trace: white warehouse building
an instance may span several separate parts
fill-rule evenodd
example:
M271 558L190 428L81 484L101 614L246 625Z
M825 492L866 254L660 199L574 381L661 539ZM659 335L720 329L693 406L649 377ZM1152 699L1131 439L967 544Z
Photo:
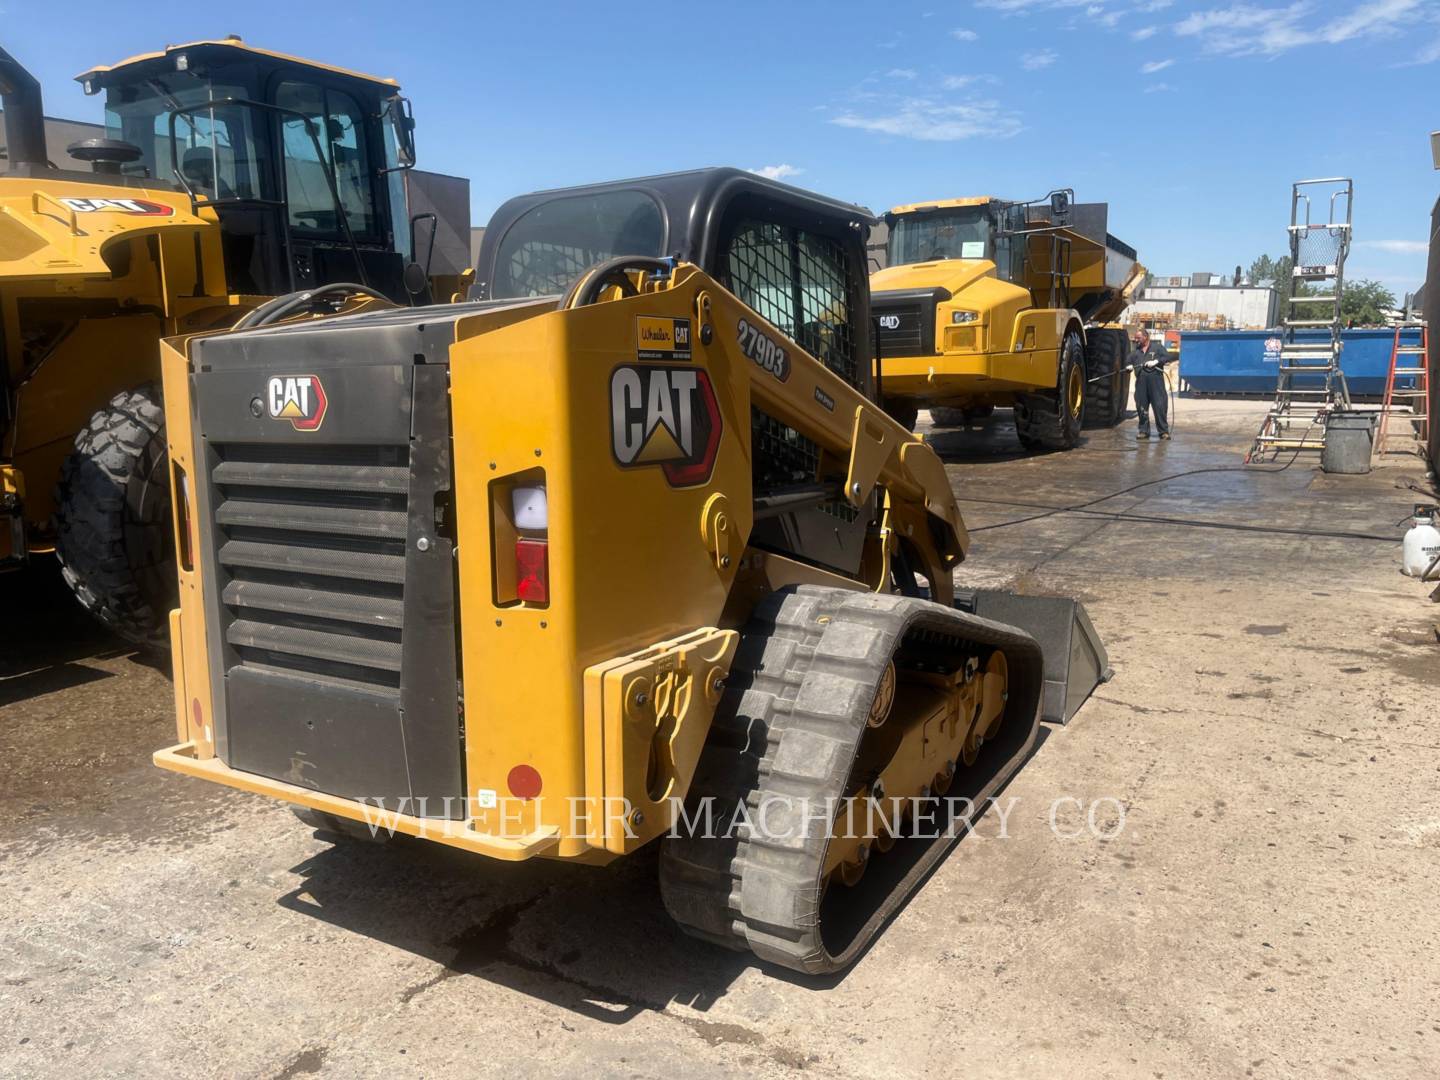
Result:
M1276 290L1268 285L1230 284L1229 279L1207 274L1198 274L1188 277L1153 278L1145 288L1142 298L1132 306L1131 319L1177 329L1266 329L1276 325L1278 319Z

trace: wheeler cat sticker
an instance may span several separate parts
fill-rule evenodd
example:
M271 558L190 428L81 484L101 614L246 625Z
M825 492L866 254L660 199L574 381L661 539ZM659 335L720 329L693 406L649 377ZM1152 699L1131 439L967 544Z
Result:
M738 321L738 340L742 351L753 360L756 364L782 382L788 381L791 369L791 362L787 351L763 331L749 323L744 317Z
M661 467L670 485L680 487L704 483L711 477L723 425L709 373L691 366L623 365L613 370L610 382L611 437L613 457L622 468Z
M646 316L637 316L637 358L643 360L687 360L691 358L690 320L685 318Z
M109 212L140 216L169 217L175 214L174 208L168 205L147 200L124 198L84 198L67 197L57 200L69 209L77 213Z
M311 432L318 430L323 422L328 405L328 399L319 378L313 375L273 376L269 381L267 389L268 416L274 420L288 420L296 431Z

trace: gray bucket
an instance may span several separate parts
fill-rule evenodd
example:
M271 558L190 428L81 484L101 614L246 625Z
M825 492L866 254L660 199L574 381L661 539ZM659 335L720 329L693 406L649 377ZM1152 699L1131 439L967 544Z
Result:
M1330 413L1326 425L1325 440L1321 456L1321 467L1325 473L1351 474L1364 474L1370 472L1377 412L1338 411Z

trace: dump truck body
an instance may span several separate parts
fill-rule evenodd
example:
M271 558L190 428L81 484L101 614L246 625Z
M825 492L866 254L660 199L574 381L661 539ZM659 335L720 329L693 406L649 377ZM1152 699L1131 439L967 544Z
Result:
M907 417L918 408L972 409L1001 405L1038 413L1029 428L1022 422L1022 437L1054 449L1075 443L1088 397L1103 397L1106 415L1087 418L1113 424L1124 353L1123 334L1097 327L1115 319L1131 300L1145 275L1132 249L1106 232L1104 204L1072 204L1065 192L1038 204L1006 203L986 197L896 207L885 216L890 227L888 266L871 276L872 298L878 321L885 398L896 415Z

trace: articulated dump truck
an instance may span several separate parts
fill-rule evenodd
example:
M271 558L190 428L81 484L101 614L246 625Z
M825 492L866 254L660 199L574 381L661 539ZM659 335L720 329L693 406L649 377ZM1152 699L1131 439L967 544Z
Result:
M982 806L1022 765L1042 719L1066 720L1105 671L1105 652L1072 600L956 593L952 580L969 541L941 461L876 403L864 245L867 212L735 170L707 170L523 196L501 207L487 229L472 302L295 320L167 341L163 359L181 600L171 619L179 743L155 754L160 767L288 801L331 838L417 836L504 861L544 857L597 865L661 842L660 885L666 907L688 933L805 972L849 965L963 832L964 805Z
M1125 415L1129 381L1128 338L1122 329L1110 325L1138 295L1146 273L1134 250L1108 233L1106 204L1075 204L1068 189L1031 203L1008 202L986 197L953 199L896 207L883 216L889 228L886 267L871 276L872 306L878 321L883 394L888 410L911 428L919 408L930 409L939 423L988 414L996 406L1013 406L1018 437L1027 451L1070 449L1078 443L1083 426L1113 426Z

